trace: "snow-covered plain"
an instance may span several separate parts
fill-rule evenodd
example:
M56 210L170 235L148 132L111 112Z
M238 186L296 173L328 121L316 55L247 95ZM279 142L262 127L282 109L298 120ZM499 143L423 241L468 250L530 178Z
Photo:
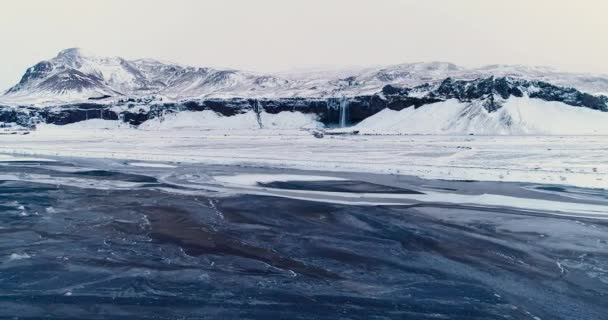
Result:
M28 135L0 135L0 152L24 155L63 156L124 159L155 162L162 161L311 169L337 171L369 172L419 176L425 178L458 180L513 181L570 185L582 187L608 188L608 136L535 136L531 135L491 136L387 135L327 136L322 139L315 138L307 130L285 129L203 129L195 127L183 127L179 130L167 129L142 130L117 125L110 121L106 124L57 126L46 125Z

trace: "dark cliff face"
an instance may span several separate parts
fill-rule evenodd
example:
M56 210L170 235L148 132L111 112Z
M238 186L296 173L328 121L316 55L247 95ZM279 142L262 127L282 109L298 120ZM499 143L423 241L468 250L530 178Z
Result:
M532 81L503 77L498 78L490 77L490 78L471 80L472 81L458 80L454 80L450 78L445 79L429 96L441 99L457 99L462 102L468 102L476 100L481 100L486 101L486 108L491 112L498 110L501 106L497 98L507 99L511 97L522 97L527 94L530 98L542 99L540 100L562 102L571 106L582 107L603 111L608 111L608 97L602 96L595 96L581 92L572 88L559 87L545 82L537 81Z
M286 111L316 114L321 122L329 126L334 126L340 123L341 113L346 112L346 122L350 124L357 123L386 108L398 111L408 107L419 108L426 105L451 99L456 99L462 102L482 101L488 113L501 109L501 102L509 98L526 96L547 101L557 101L576 107L581 107L608 112L608 97L590 95L571 88L558 87L544 82L507 78L491 78L471 80L454 80L449 78L436 85L426 84L413 88L400 88L386 85L379 94L341 98L290 98L268 99L213 99L175 103L148 103L132 99L121 102L117 105L108 105L93 103L85 103L43 108L23 107L0 107L0 122L15 123L23 126L32 127L41 122L62 125L90 119L120 120L136 126L148 120L170 113L185 111L197 111L210 110L225 116L229 116L250 111L259 113L264 112L274 114ZM150 108L140 109L137 105L147 104Z
M463 101L470 101L478 99L482 99L490 95L497 95L504 99L506 99L512 96L518 97L522 97L523 93L519 84L513 83L506 78L497 78L490 77L492 78L473 80L475 81L454 80L450 78L445 79L432 94L445 99L450 99L454 98Z
M530 98L536 98L548 101L558 101L573 106L584 107L605 112L608 112L608 97L604 96L596 96L586 93L581 92L575 89L571 88L558 87L544 82L535 82L536 86L542 90L530 93Z

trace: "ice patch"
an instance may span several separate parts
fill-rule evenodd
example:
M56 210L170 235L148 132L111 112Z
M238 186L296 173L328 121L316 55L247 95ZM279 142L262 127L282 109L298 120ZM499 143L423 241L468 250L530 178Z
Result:
M49 175L39 174L0 174L0 180L11 181L24 181L34 183L53 185L57 186L60 185L81 188L87 189L108 190L132 189L141 187L146 184L142 183L125 181L112 180L90 179L66 177L54 177Z
M517 197L494 194L483 194L475 195L441 192L425 191L425 194L360 193L318 191L314 190L288 190L256 187L251 190L244 190L238 191L253 194L264 194L288 198L313 201L363 205L410 205L417 202L432 203L438 203L487 207L505 207L528 211L541 212L564 216L571 216L575 217L581 215L592 216L598 219L608 219L608 206L603 205L569 202ZM234 185L255 186L259 183L265 183L277 181L319 181L344 180L344 179L331 177L287 175L249 175L245 175L213 177L217 180Z
M9 261L15 261L19 260L28 259L32 257L26 253L12 253L9 257Z
M255 186L259 183L281 182L294 181L342 181L346 179L336 177L326 176L299 175L281 174L238 174L240 175L228 176L215 176L213 177L216 181L229 184L249 186Z

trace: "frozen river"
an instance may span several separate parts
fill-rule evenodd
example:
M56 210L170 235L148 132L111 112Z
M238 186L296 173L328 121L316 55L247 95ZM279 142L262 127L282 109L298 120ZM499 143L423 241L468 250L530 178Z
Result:
M312 319L604 319L608 311L608 195L605 190L525 183L427 180L412 177L381 174L346 173L135 161L55 158L47 161L32 159L0 163L0 317L80 319L184 319L189 318Z

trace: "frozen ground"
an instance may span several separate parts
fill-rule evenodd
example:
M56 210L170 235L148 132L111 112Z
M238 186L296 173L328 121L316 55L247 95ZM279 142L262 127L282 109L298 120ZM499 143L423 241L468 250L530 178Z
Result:
M114 126L46 126L28 135L0 135L0 152L32 156L68 156L98 158L128 159L138 161L161 161L293 168L335 171L386 173L452 180L512 181L567 185L595 188L608 188L608 136L430 136L421 135L367 136L327 135L322 139L315 138L307 130L208 130L187 128L138 130Z

